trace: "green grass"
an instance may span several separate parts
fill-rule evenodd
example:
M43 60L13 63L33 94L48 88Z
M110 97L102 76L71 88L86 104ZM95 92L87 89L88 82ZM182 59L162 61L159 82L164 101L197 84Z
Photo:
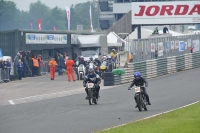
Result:
M200 102L196 103L196 104L180 109L164 114L148 119L130 123L124 126L119 127L110 129L110 130L101 131L98 133L200 133Z

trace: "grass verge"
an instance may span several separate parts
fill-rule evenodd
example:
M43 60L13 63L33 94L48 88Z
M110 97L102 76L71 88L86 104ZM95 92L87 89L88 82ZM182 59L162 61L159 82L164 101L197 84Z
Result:
M124 126L119 127L115 128L112 128L108 130L97 132L100 133L200 133L200 102L197 103L180 109L178 109L176 110L168 113L157 116L152 118L139 121L130 123Z

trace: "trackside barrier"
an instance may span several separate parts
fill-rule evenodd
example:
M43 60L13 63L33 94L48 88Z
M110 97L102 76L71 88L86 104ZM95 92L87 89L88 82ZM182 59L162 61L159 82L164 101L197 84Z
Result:
M178 56L174 56L165 58L156 59L152 60L148 60L140 62L132 63L128 63L128 68L125 68L125 74L118 76L115 75L114 78L114 85L120 85L118 84L128 83L133 81L133 73L137 71L139 71L142 75L144 77L147 79L149 79L160 76L176 72L192 69L200 67L200 53L198 52L194 52L196 53L191 53Z
M1 69L1 80L0 81L3 82L9 82L10 80L9 76L10 78L9 73L9 69L5 68L6 69Z
M43 62L43 63L41 67L41 73L39 74L44 75L48 75L49 73L49 69L48 62L47 61Z

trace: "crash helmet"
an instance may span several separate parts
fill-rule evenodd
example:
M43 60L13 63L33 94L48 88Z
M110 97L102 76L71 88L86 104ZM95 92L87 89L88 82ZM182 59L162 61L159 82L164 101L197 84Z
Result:
M88 72L90 76L94 76L94 72L95 72L93 68L89 68Z
M90 61L93 61L93 59L94 58L90 57Z
M134 72L134 77L137 81L138 80L142 77L141 76L140 72Z

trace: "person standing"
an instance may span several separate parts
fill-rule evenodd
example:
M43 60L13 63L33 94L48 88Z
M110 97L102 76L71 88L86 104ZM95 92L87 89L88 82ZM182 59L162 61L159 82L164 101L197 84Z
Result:
M7 59L7 69L8 73L9 77L8 75L9 79L10 81L10 76L11 68L11 64L10 59Z
M60 54L59 62L58 69L58 73L59 75L63 75L63 70L65 66L65 61L63 57L64 56Z
M43 63L43 60L40 54L38 56L38 60L39 66L38 75L41 76L42 75L41 72L42 67Z
M75 64L73 60L69 57L67 61L66 62L66 68L68 75L67 73L68 77L68 82L70 82L70 75L72 75L73 82L74 81L75 81L73 69L73 67Z
M18 62L17 66L18 72L18 79L21 80L22 78L23 64L21 61L21 59L19 59Z
M163 29L163 34L166 34L168 32L169 34L169 31L167 27L165 26Z
M28 63L27 58L28 57L24 56L22 61L23 63L23 71L22 75L25 79L26 78L26 74L28 69Z
M55 76L55 73L57 64L55 60L55 58L51 58L50 62L49 60L50 72L50 79L53 80L54 80Z
M35 55L33 59L32 57L33 64L32 71L32 76L34 77L38 74L38 70L39 66L38 60Z

